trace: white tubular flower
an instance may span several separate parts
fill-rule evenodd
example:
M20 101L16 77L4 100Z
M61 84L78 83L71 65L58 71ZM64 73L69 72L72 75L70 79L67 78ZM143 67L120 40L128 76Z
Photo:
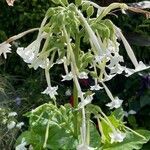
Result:
M21 129L24 124L24 122L19 122L21 123L17 123L16 127L20 129Z
M35 57L35 53L32 51L28 49L22 47L18 47L20 48L17 48L17 54L23 58L24 62L28 63L32 63Z
M64 78L60 81L69 81L73 79L73 75L71 71L70 73L67 74L63 76L62 74L62 78Z
M78 106L79 108L79 109L84 107L88 104L91 103L92 99L93 101L93 97L94 93L92 94L87 96L84 100L85 101L81 101Z
M11 53L11 47L10 49L11 45L9 43L5 43L5 42L1 44L0 45L0 55L2 55L3 54L5 59L7 59L7 54L5 53Z
M11 121L7 124L7 128L10 130L14 128L16 124L16 122L12 121Z
M38 38L25 48L21 47L20 46L17 50L17 54L22 57L25 62L28 63L32 63L35 58L36 58L40 48L42 38L40 37Z
M113 52L114 53L119 51L119 46L120 44L118 42L114 43L113 41L109 40L108 43L107 51L108 51L112 53Z
M97 91L104 88L102 87L98 84L97 84L93 86L90 86L90 90L94 90Z
M65 93L66 96L71 96L71 91L72 90L68 89L67 90Z
M42 94L46 94L50 96L52 99L56 97L54 96L59 94L57 92L58 86L55 87L47 87L42 93Z
M109 135L111 138L111 144L115 142L122 142L126 136L126 134L122 132L117 129L117 130L109 134Z
M15 1L16 0L6 0L6 1L8 5L9 6L13 6L13 5Z
M117 108L121 107L123 100L120 100L117 96L114 100L107 104L105 105L111 108L109 109Z
M128 42L123 35L121 31L118 27L115 26L116 31L118 35L121 39L123 43L127 53L130 59L135 67L135 69L138 65L138 62L132 49Z
M27 150L27 148L25 146L27 145L27 141L26 143L25 138L23 138L21 142L21 144L17 145L15 149L16 150Z
M146 66L141 60L136 67L135 69L126 68L125 66L125 70L124 68L127 78L128 77L133 74L140 71L147 69L149 69L150 67L150 66Z
M111 68L110 69L110 74L120 74L124 71L124 67L123 67L118 63L119 64L115 64L117 65Z
M124 62L123 57L118 54L119 53L114 53L114 56L111 56L110 63L110 64L106 66L109 68L111 68L115 66L120 62Z
M48 58L42 58L38 57L40 58L35 59L29 67L33 67L35 70L39 67L42 67L40 68L45 69L49 66L50 62Z
M86 72L80 72L78 76L80 80L81 79L88 79L88 76Z
M76 9L76 11L79 16L83 22L86 30L87 30L88 33L91 41L93 45L94 45L97 50L99 54L102 54L102 50L99 42L97 37L94 32L91 28L90 26L80 11Z
M137 113L135 112L137 111L131 110L127 113L133 115Z
M17 115L17 113L15 112L10 112L8 115L8 117L13 117Z
M89 146L86 144L82 144L77 146L77 150L94 150L96 149Z

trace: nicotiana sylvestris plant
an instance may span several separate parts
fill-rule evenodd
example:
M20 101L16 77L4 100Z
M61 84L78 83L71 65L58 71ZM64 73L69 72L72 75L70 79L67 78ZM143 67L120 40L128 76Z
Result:
M10 38L6 41L0 44L0 54L3 54L5 58L8 58L6 54L11 52L11 46L9 43L20 38L29 33L35 31L39 31L36 39L26 47L17 47L17 54L27 63L30 68L36 69L41 68L45 70L45 76L47 84L42 94L48 94L53 101L53 103L43 104L25 115L30 118L29 120L29 129L21 134L16 145L16 150L28 149L24 146L30 145L30 149L40 150L41 149L64 149L91 150L95 149L114 150L124 150L140 149L149 139L150 135L149 131L142 130L134 131L126 126L123 120L123 111L121 107L123 100L119 99L119 97L114 97L105 83L110 80L118 74L125 74L127 77L139 71L149 68L141 61L137 60L132 49L119 28L110 20L103 18L113 10L118 8L124 11L129 8L126 4L118 3L114 3L106 7L101 7L91 1L83 0L75 0L75 3L70 3L66 0L52 0L57 6L49 8L41 24L40 28L37 28L26 31ZM74 107L72 107L68 104L62 106L57 106L58 85L52 85L50 76L51 70L55 65L61 65L64 67L65 73L62 77L62 82L73 80L74 85L73 89L74 103ZM93 99L94 91L98 91L104 89L111 101L106 106L113 110L110 116L106 115L99 106L91 104ZM127 68L123 58L119 52L119 44L118 39L121 39L128 56L133 64L134 68ZM85 91L83 92L78 79L86 79L90 77L94 79L95 84L90 87L89 91ZM93 121L89 118L94 115L98 123L98 127L96 128ZM81 44L88 45L88 49L83 47Z

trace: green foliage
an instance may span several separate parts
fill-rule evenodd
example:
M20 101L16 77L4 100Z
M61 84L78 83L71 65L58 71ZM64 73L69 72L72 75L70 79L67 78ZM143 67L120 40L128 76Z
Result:
M121 149L128 150L138 150L142 148L142 145L148 142L150 138L150 131L144 130L137 130L136 132L140 133L142 135L146 137L143 139L140 137L139 137L133 133L129 132L126 133L127 135L124 141L120 143L108 144L103 147L104 150L123 150Z

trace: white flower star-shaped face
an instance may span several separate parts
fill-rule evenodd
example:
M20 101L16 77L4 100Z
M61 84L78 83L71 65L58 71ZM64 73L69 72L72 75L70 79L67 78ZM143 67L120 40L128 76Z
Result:
M107 104L105 105L111 108L109 109L118 108L122 105L123 100L120 100L117 96L114 100Z
M25 49L27 48L20 47L18 48L17 49L17 54L23 58L24 62L28 63L32 63L35 57L35 53L33 51L29 50Z
M59 94L57 92L58 86L55 87L47 87L42 93L42 94L46 94L50 96L52 99L56 97L54 96Z
M63 76L62 74L62 78L64 78L60 81L69 81L73 79L73 75L71 71L70 73L67 74Z
M90 86L90 90L94 90L97 91L104 88L102 87L98 84L97 84L93 86Z
M7 124L7 128L10 130L14 128L16 124L16 122L12 121L11 121Z
M109 135L111 139L111 143L118 142L122 142L126 136L126 134L122 132L117 129L117 130L109 134Z
M7 54L5 53L11 53L11 47L10 49L11 45L8 43L3 43L1 44L0 45L0 55L3 54L5 59L7 59Z
M87 96L84 100L85 101L81 101L78 106L80 108L82 108L88 104L91 103L92 99L93 101L93 97L94 93L92 94Z
M88 79L88 76L86 72L80 72L78 76L80 80L81 79Z
M21 142L21 144L17 145L15 149L16 150L27 150L27 148L25 146L27 145L27 141L26 143L25 138L23 138Z
M15 112L10 112L8 115L8 117L12 117L17 115L17 113Z
M145 70L150 68L150 66L146 66L141 60L136 67L135 69L126 68L125 66L125 70L124 68L127 78L128 77L133 74L140 71Z

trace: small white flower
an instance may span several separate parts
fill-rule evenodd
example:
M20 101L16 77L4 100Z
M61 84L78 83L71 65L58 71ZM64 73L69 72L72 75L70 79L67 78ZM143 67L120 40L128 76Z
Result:
M8 115L8 117L12 117L17 115L17 113L15 112L10 112Z
M112 53L117 52L119 51L119 45L121 45L117 42L114 43L113 41L109 40L108 43L107 51L110 51L111 53L114 52Z
M68 81L73 79L73 75L71 71L70 73L67 74L63 76L62 74L62 78L64 78L60 81Z
M120 53L115 53L114 56L111 56L110 63L110 64L106 66L110 68L111 68L115 66L120 62L124 62L123 57L118 54Z
M95 90L97 91L104 88L102 87L98 84L97 84L93 86L90 86L90 90Z
M10 130L14 128L16 124L16 122L12 121L11 121L7 124L7 128Z
M6 124L7 123L7 119L6 118L2 120L2 124Z
M67 90L65 93L66 96L71 96L71 91L72 90L68 89Z
M131 110L127 113L133 115L137 113L135 112L137 111Z
M42 93L42 94L46 94L50 96L52 99L56 97L54 96L59 94L57 92L58 86L55 87L47 87Z
M64 63L64 59L58 59L56 62L56 64L60 64Z
M110 68L110 74L120 74L124 71L124 67L122 67L119 63L114 66L115 67Z
M35 57L35 53L29 49L24 48L22 47L18 47L17 50L17 54L22 57L25 62L28 63L32 63Z
M82 108L88 104L91 103L92 99L93 101L93 97L94 93L92 94L87 96L84 100L85 101L81 101L78 106L80 108Z
M150 68L150 66L146 66L141 60L138 65L135 69L136 72L144 70Z
M28 63L32 63L35 58L36 58L39 51L42 38L42 37L43 36L39 37L29 45L25 48L21 47L20 46L17 50L17 54L22 57L25 62Z
M36 70L39 66L40 67L43 69L47 68L49 65L49 59L47 58L38 58L36 59L35 59L32 63L30 67L32 67Z
M86 144L82 144L77 146L77 150L94 150L96 149L89 146Z
M123 100L120 100L117 96L114 100L107 104L105 105L111 108L109 109L118 108L122 105Z
M5 53L11 53L11 47L10 49L11 45L8 43L3 43L1 44L0 45L0 55L3 54L5 59L7 59L7 54Z
M109 134L109 135L111 138L111 143L118 142L122 142L126 136L126 134L118 130L116 131L115 131Z
M21 144L17 145L15 149L16 150L27 150L27 148L25 146L27 145L27 141L26 143L25 138L23 138L21 142Z
M6 0L6 1L8 5L9 6L13 6L15 0Z
M88 79L88 76L86 72L80 72L78 76L80 80L81 79Z
M16 127L20 129L21 129L24 124L24 122L19 122L21 123L17 123Z
M126 68L124 69L127 77L137 72L150 68L150 66L146 66L141 60L136 67L135 69Z
M127 116L132 115L136 114L136 111L132 110L128 111L130 112L124 111L124 116L129 117Z

